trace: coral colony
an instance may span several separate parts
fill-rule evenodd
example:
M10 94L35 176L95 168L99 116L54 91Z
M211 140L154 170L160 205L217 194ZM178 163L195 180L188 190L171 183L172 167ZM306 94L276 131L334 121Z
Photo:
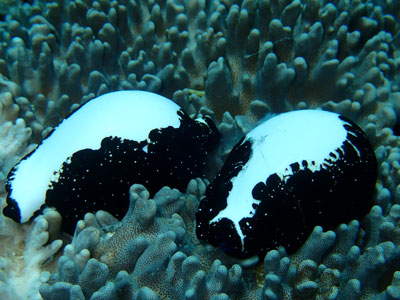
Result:
M0 2L0 187L0 300L125 300L176 299L221 300L368 299L389 300L400 299L400 94L400 1L272 0L128 0L25 1L14 0Z

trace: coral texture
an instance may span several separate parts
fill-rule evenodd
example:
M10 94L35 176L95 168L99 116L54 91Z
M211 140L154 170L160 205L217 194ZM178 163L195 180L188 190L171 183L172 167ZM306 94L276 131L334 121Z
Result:
M32 224L21 226L17 226L3 217L0 220L0 232L1 236L0 253L0 291L2 299L30 299L37 300L42 299L38 293L39 286L50 278L50 274L47 270L54 270L54 258L59 251L63 243L61 239L56 239L59 235L61 221L61 217L59 213L53 210L48 209L40 216L36 218Z
M380 206L373 207L365 222L365 229L371 233L364 237L359 222L355 221L339 226L336 231L324 232L321 227L316 227L307 241L297 253L288 257L283 247L270 251L265 258L263 268L254 270L251 262L237 261L198 242L193 227L193 215L200 199L203 195L205 183L200 180L192 180L185 194L165 187L158 192L153 199L149 199L149 192L141 185L133 185L130 190L130 210L121 222L105 212L86 215L85 220L79 222L72 243L66 246L63 254L58 261L58 271L39 289L44 300L57 299L76 299L75 293L81 295L79 299L155 299L228 299L294 299L298 298L315 299L348 299L350 294L355 299L398 299L400 251L397 245L400 235L395 226L400 221L400 205L394 205L387 216L383 216Z
M395 125L398 107L393 105L399 89L394 83L398 78L397 50L399 25L397 17L399 7L396 1L376 5L359 1L245 1L238 3L231 1L126 1L79 1L49 2L35 1L10 12L0 26L0 58L2 90L11 93L15 108L10 110L22 117L32 129L34 139L39 140L49 126L54 126L78 105L99 94L118 89L140 89L152 91L173 98L190 113L195 114L210 107L219 118L226 110L235 115L248 113L255 118L263 117L267 111L278 112L290 110L298 106L321 107L343 113L366 124L365 115L378 113L386 117L380 119L380 127Z
M217 258L209 265L209 261L201 262L201 255L195 255L199 251L204 251L194 244L196 238L193 232L193 219L189 216L194 214L198 203L198 194L204 182L192 180L187 194L182 194L177 190L172 190L166 187L160 190L153 199L149 199L149 192L141 185L133 185L130 190L130 208L126 216L120 223L106 212L100 212L95 215L87 214L84 221L79 222L72 243L65 247L63 256L58 260L58 270L48 282L40 287L40 292L44 299L73 299L73 293L81 293L87 299L112 299L111 294L116 299L151 299L164 298L181 299L185 297L192 299L226 299L228 293L236 299L241 299L246 293L241 267L235 264L228 268ZM185 220L191 224L185 225ZM187 231L188 226L192 229Z
M399 215L400 209L400 65L400 1L336 0L237 0L181 0L99 0L53 1L35 0L28 3L9 1L7 13L0 5L0 158L0 183L4 182L8 170L70 112L89 99L109 91L128 89L149 90L173 99L192 117L208 114L216 119L223 138L222 145L209 165L210 176L216 172L233 145L261 119L272 114L303 108L320 108L340 113L358 123L365 131L373 144L379 163L379 177L371 211L363 219L341 225L333 232L317 227L300 250L289 257L283 248L270 251L262 264L254 261L235 261L209 246L200 244L193 233L194 214L208 181L191 181L186 192L164 188L150 200L145 187L134 185L131 189L131 205L126 217L120 222L106 212L91 213L78 223L74 237L68 241L59 260L55 255L61 244L58 236L59 216L50 210L31 224L20 226L0 217L0 288L3 299L344 299L400 299ZM0 208L4 206L3 189Z

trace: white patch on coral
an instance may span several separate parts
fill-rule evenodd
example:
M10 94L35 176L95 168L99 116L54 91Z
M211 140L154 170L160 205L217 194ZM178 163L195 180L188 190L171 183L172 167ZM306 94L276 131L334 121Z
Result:
M0 239L0 254L0 290L2 300L21 299L28 299L37 300L42 299L39 293L39 287L48 276L48 272L42 272L46 269L55 269L56 263L54 257L60 249L63 241L59 240L50 241L50 235L58 231L61 223L61 217L58 212L51 210L46 210L44 214L37 217L32 224L17 227L12 225L13 222L1 216L0 225L8 229L8 234L3 232Z
M16 119L14 123L10 121L6 121L0 125L0 162L1 168L0 170L2 179L6 177L5 176L16 162L24 155L25 155L29 139L31 135L31 129L26 127L25 121L22 119ZM34 149L30 146L30 150Z

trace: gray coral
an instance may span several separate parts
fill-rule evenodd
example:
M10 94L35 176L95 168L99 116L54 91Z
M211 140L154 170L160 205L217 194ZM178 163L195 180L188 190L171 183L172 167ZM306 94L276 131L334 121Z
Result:
M262 270L252 271L254 267L228 257L216 249L211 250L197 241L190 216L202 196L202 180L192 180L185 194L164 187L152 200L143 186L133 185L130 192L131 201L129 212L121 222L115 222L113 217L104 212L95 215L89 214L79 223L72 243L64 248L64 255L58 260L58 271L39 290L44 299L75 299L75 293L84 296L77 299L136 299L140 294L141 299L302 299L399 299L399 293L400 233L396 227L400 217L400 205L394 205L386 217L379 206L373 207L365 222L366 236L358 221L340 225L336 231L324 232L321 227L316 227L305 244L294 255L288 256L282 247L267 253ZM143 208L151 212L140 222L136 221L143 216ZM167 225L158 226L160 222Z
M210 265L201 260L202 255L196 255L202 250L193 231L193 226L184 222L194 222L188 216L197 205L191 205L192 201L199 202L195 194L201 191L203 183L199 180L190 183L187 194L182 194L176 190L172 190L166 187L162 189L150 200L148 191L142 185L132 185L130 192L130 209L122 221L118 222L107 213L87 214L84 221L79 222L72 243L65 247L64 254L58 261L58 270L49 281L40 287L40 292L44 299L75 299L74 293L85 296L79 299L186 299L227 299L227 293L236 300L246 295L246 289L242 274L242 268L237 264L233 264L228 268L218 259L214 259ZM226 257L220 252L220 257Z
M47 132L46 128L54 126L78 105L99 94L118 89L141 89L155 92L177 99L191 115L199 113L203 107L210 107L219 118L227 110L234 115L250 113L257 119L261 114L251 109L253 100L258 99L272 112L288 111L299 106L321 107L341 112L363 123L366 115L381 111L392 116L380 126L393 126L397 119L398 109L393 102L399 92L397 88L399 64L396 54L399 26L396 12L399 6L394 2L375 5L361 1L267 1L188 1L81 1L62 1L58 3L39 1L24 5L18 10L12 10L0 27L3 42L0 46L0 60L3 90L11 93L15 104L19 106L19 114L32 129L35 140ZM185 100L178 100L182 92ZM194 93L195 101L188 101Z
M0 222L1 242L26 239L26 249L19 244L14 248L30 257L40 252L28 269L26 260L17 260L24 270L36 270L28 295L37 298L39 282L46 282L39 289L44 299L364 299L400 299L399 247L400 159L400 99L399 52L400 6L399 1L284 0L204 1L188 0L134 1L116 0L36 1L30 3L11 2L6 14L0 4L0 14L5 16L0 25L0 182L4 180L9 169L67 115L89 99L109 91L124 89L150 90L171 98L193 117L200 115L213 116L223 137L222 145L209 165L209 174L215 173L234 144L261 119L280 112L303 108L320 108L344 114L361 125L374 145L380 166L374 206L365 219L340 225L335 232L325 232L318 226L302 248L290 257L282 248L268 252L263 264L233 261L218 250L199 243L194 233L194 214L208 182L191 181L186 192L164 188L151 200L143 186L132 186L130 211L121 222L105 212L89 214L79 222L73 239L64 249L55 269L50 262L59 244L56 233L59 220L55 218L40 219L31 227L18 227L1 217ZM11 258L7 249L1 249L0 287L5 298L22 297L10 283Z

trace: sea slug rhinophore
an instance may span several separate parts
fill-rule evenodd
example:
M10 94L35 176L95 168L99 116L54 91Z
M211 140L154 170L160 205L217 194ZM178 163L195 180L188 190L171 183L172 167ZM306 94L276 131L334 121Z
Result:
M216 144L218 137L217 129L209 118L194 121L176 104L168 99L153 93L141 91L120 91L106 94L90 100L59 124L39 146L20 161L9 173L6 187L8 192L8 205L3 211L4 215L8 216L19 222L26 222L44 207L53 206L63 215L63 229L69 233L73 233L77 219L82 219L85 213L106 210L120 218L124 217L129 205L128 191L131 185L135 183L145 184L148 190L153 194L165 185L181 189L185 188L190 179L201 176L207 154Z
M199 238L219 247L229 255L241 258L257 255L263 256L268 251L281 245L291 252L297 249L308 237L316 225L321 225L325 229L333 229L340 224L362 216L368 211L377 176L377 163L375 154L364 133L355 123L338 114L319 110L301 110L278 115L262 123L247 134L233 149L227 158L223 167L211 185L207 189L206 196L201 202L196 216L197 222L196 233Z

